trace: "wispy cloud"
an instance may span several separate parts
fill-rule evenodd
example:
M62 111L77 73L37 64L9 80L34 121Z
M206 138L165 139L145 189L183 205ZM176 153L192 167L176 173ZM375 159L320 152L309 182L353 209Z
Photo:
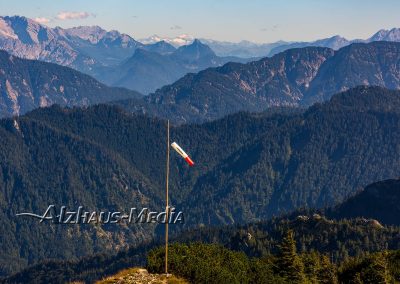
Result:
M59 20L68 20L83 19L87 18L91 15L89 13L85 12L76 12L65 11L58 13L58 14L56 18Z
M51 20L47 18L43 17L38 17L34 18L34 20L35 21L41 24L46 24L50 22Z
M178 25L175 25L170 28L172 30L178 30L182 29L182 27Z
M279 29L279 25L276 24L270 27L265 27L260 29L260 31L264 32L271 31L273 32L278 30Z

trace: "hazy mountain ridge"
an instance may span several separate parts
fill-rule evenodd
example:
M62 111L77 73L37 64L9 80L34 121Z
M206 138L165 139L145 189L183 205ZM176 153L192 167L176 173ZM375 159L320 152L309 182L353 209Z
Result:
M279 45L271 49L268 55L268 56L272 56L279 53L289 49L296 48L302 48L311 46L324 47L330 48L336 50L337 50L350 44L353 43L353 42L346 39L338 35L329 38L318 40L311 42L297 42Z
M232 42L221 41L205 39L200 39L209 46L220 56L235 56L245 58L253 58L270 56L270 51L279 46L290 44L285 41L279 41L272 43L256 43L248 41Z
M0 91L2 95L0 98L0 117L4 117L23 114L36 108L49 106L53 104L57 104L65 106L87 106L93 104L110 101L118 99L137 98L141 97L140 93L120 88L111 88L104 85L89 76L69 68L50 63L32 60L22 59L11 55L4 51L0 51Z
M300 48L310 46L316 46L332 48L332 49L337 50L348 45L355 43L370 43L376 41L381 41L400 42L400 28L395 28L388 30L382 29L367 39L359 39L349 40L339 35L336 35L329 38L323 39L318 40L310 42L299 42L285 43L277 46L271 49L268 56L272 56L280 52L293 48Z
M146 45L142 48L144 49L151 52L155 52L163 55L172 53L177 50L176 49L174 46L164 41L160 41L155 43Z
M213 67L220 66L230 61L243 62L247 62L248 60L230 57L218 57L208 46L203 44L199 40L195 40L192 44L183 46L176 49L166 43L161 42L141 48L138 48L133 55L117 66L103 68L94 74L95 77L109 85L123 87L136 90L144 94L153 92L165 85L171 84L188 73L198 72L209 67Z
M200 40L209 46L220 56L235 56L245 58L270 57L280 52L293 48L301 48L310 46L327 47L336 50L353 43L367 43L375 41L389 41L400 42L400 28L394 28L390 30L383 29L373 34L370 38L364 39L355 39L349 40L339 35L335 35L327 38L319 39L312 41L305 41L301 42L295 41L287 41L281 40L276 42L266 43L259 43L243 40L239 42L222 41L202 38ZM189 44L194 40L194 37L185 34L174 38L155 36L140 40L148 44L157 42L163 40L177 47Z
M88 54L88 56L93 57L96 62L99 62L101 66L109 66L117 64L132 54L138 48L142 47L144 45L125 34L122 34L115 30L107 31L98 26L87 27L83 26L82 27L78 27L66 29L56 28L59 33L71 42L72 46L82 54ZM86 71L91 74L92 69Z

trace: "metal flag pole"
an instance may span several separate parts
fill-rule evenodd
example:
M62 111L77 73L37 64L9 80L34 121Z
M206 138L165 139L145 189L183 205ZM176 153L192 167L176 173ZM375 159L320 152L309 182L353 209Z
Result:
M168 119L167 124L167 147L166 168L166 205L165 234L165 273L168 277L168 232L169 212L169 193L168 195L169 187L169 166L170 146L170 124Z

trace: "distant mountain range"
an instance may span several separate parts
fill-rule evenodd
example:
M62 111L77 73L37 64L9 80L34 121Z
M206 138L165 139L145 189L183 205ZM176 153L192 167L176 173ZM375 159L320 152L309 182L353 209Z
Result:
M25 17L13 16L15 17L0 17L0 48L16 56L24 58L44 61L70 67L90 75L103 82L113 86L126 87L147 94L166 84L170 84L189 72L196 72L209 67L220 66L229 61L246 62L250 60L231 57L222 58L215 55L213 51L207 46L202 44L197 40L187 46L183 46L176 50L173 46L165 42L161 42L145 45L124 34L114 31L107 31L97 26L63 29L59 27L50 28Z
M232 56L244 58L253 58L264 57L268 55L273 48L281 45L285 45L291 43L284 41L280 41L273 43L267 43L261 44L248 41L235 42L221 41L209 39L201 38L200 40L207 45L212 48L215 53L219 56ZM188 35L184 34L174 38L162 37L155 35L151 36L147 38L140 39L139 41L146 44L153 44L157 42L163 41L168 43L176 47L178 47L191 44L195 39L195 37Z
M300 208L322 208L340 203L361 188L376 181L396 177L400 169L398 142L400 138L400 91L392 91L377 87L359 87L333 96L328 102L314 106L305 111L254 114L238 113L213 122L197 125L184 125L170 129L173 139L184 145L197 165L191 169L176 155L171 156L171 204L185 213L185 227L189 228L204 225L241 224L260 221ZM0 156L3 160L0 164L0 188L4 189L0 197L0 225L3 229L0 245L0 274L4 275L44 259L74 259L98 252L111 252L147 240L161 229L152 225L138 224L130 226L93 226L89 225L65 226L40 225L36 219L16 217L15 213L26 212L43 213L50 204L66 205L72 208L81 205L91 210L107 209L125 212L130 206L142 207L147 206L155 210L163 207L164 164L153 161L164 161L165 122L152 118L129 114L113 106L99 105L86 108L65 109L56 106L36 110L24 116L0 120ZM172 230L183 228L174 225Z
M22 58L46 61L73 68L83 72L90 73L95 67L115 64L128 57L139 47L143 45L127 35L114 31L107 32L99 27L80 27L68 29L64 29L57 27L53 29L38 23L33 20L23 17L16 16L12 17L0 17L0 48Z
M93 76L98 80L109 85L128 88L146 94L153 92L165 85L171 84L181 77L188 73L195 73L210 67L217 67L229 62L238 62L243 63L255 60L261 57L272 56L287 49L311 46L326 47L336 50L355 42L388 41L399 41L400 35L400 29L381 30L367 40L348 40L340 36L336 36L311 42L289 42L279 41L274 43L260 44L244 41L237 43L223 42L206 39L199 40L187 35L183 35L176 38L165 38L153 36L140 42L125 34L121 34L117 31L107 31L97 26L83 26L65 29L59 27L51 28L24 17L16 16L11 17L5 16L0 18L0 48L16 56L24 58L44 61L70 67Z
M353 43L368 43L376 41L383 41L400 42L400 28L394 28L390 30L386 30L382 29L373 35L369 38L364 40L362 39L348 40L338 35L329 38L318 40L311 42L296 42L284 44L279 45L271 49L268 55L272 56L280 52L293 48L300 48L310 46L328 47L337 50L345 46L349 45Z
M271 43L256 43L248 41L232 42L222 41L207 39L201 39L201 41L211 47L218 56L233 56L245 58L253 58L271 56L291 48L298 48L312 46L327 47L336 50L352 43L358 43L360 42L367 43L375 41L389 41L400 42L400 28L394 28L389 30L382 29L367 39L359 39L349 40L339 35L336 35L331 37L308 42L301 42L279 41ZM163 40L175 46L178 46L190 44L194 39L192 36L184 34L175 38L160 37L155 35L145 39L141 39L140 41L148 44L157 42Z
M248 41L241 41L236 43L206 39L201 39L204 43L211 47L216 53L217 55L222 56L234 56L244 58L259 58L269 56L272 50L280 46L289 44L289 42L283 41L279 41L272 43L255 43Z
M355 43L337 50L320 47L309 47L287 50L272 57L245 64L235 63L229 63L221 67L207 69L196 74L188 74L173 84L164 87L149 96L143 98L142 102L134 101L125 101L118 104L130 111L140 112L171 119L178 123L201 122L212 120L240 111L260 112L270 107L279 106L309 106L316 102L326 101L334 94L359 85L373 85L385 87L392 89L400 89L400 43L392 42L373 42L368 44L362 43Z
M286 43L278 45L274 47L269 51L268 56L272 56L279 53L289 49L298 48L308 47L310 46L323 47L327 47L332 49L337 50L348 45L352 43L359 42L363 42L363 41L359 40L350 41L338 35L329 38L318 40L311 42L300 42ZM368 41L364 41L365 42L371 42L367 40Z
M141 94L130 90L119 88L112 88L102 84L91 77L69 68L54 64L33 60L20 59L5 52L0 50L0 117L16 116L22 114L39 107L45 107L54 104L58 104L64 106L88 106L94 104L102 103L120 99L140 98Z
M144 94L148 94L165 85L171 84L188 73L196 73L209 67L217 67L231 61L238 62L247 62L248 60L239 58L229 57L220 57L216 56L212 49L198 40L194 40L192 44L182 46L176 49L171 45L162 41L137 49L132 56L125 60L120 65L98 69L93 75L101 81L109 85L124 87L136 90Z
M176 37L170 38L172 37L161 37L157 35L153 35L147 38L143 38L138 40L144 44L153 44L162 41L166 42L174 46L175 47L179 47L184 45L188 45L194 41L195 37L186 34L182 34L182 35Z

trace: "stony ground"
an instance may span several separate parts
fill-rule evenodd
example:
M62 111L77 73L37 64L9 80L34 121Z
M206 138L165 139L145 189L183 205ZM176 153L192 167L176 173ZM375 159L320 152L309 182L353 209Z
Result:
M149 283L158 284L168 283L173 284L187 284L188 282L170 275L169 275L168 279L165 274L153 274L149 273L146 269L140 268L134 268L130 269L124 270L113 276L107 278L96 283L97 284L132 284L130 283L139 284L145 284Z

